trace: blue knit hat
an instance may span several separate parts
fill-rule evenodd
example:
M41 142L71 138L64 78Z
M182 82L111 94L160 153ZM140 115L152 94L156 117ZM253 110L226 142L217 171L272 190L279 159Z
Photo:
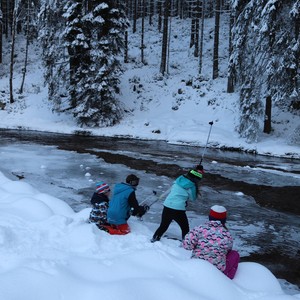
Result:
M108 184L102 181L101 181L97 183L96 184L96 193L99 194L104 194L108 192L110 192L110 188Z

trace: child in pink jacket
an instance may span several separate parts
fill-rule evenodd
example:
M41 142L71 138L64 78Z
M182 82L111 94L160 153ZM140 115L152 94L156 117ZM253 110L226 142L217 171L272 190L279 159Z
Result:
M187 250L192 250L192 258L200 258L208 261L214 265L227 276L231 279L233 279L237 270L239 261L239 256L238 251L232 250L233 244L233 239L225 224L227 216L227 212L225 207L217 205L211 207L209 215L209 221L202 225L194 228L186 235L183 241L183 247Z

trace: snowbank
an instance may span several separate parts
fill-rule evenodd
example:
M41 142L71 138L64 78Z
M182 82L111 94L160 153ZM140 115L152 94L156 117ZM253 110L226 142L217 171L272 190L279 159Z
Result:
M110 300L144 299L145 300L186 299L229 300L246 300L250 299L269 300L285 300L300 299L300 294L292 296L283 292L278 281L268 269L257 263L240 263L236 277L231 280L209 263L201 260L190 259L190 253L182 248L178 241L164 239L160 242L152 244L149 240L152 234L146 222L141 222L133 218L129 220L133 232L126 236L111 236L99 230L92 224L86 223L90 209L85 209L76 214L64 201L39 192L25 182L17 182L9 180L0 171L0 254L2 258L0 266L0 300L29 300L36 299L51 300L55 299L76 300L95 298Z

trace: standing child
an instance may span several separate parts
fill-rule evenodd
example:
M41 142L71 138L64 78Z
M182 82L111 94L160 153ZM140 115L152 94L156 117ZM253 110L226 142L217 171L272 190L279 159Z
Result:
M198 258L206 260L214 265L227 276L231 279L233 279L237 270L239 261L239 256L238 251L232 250L233 244L233 239L225 224L227 217L227 211L225 207L217 205L211 207L209 215L209 221L202 225L194 228L186 235L183 241L183 247L187 250L192 250L192 258Z
M189 225L186 213L187 201L196 201L199 191L199 183L202 178L204 171L202 165L197 165L194 169L190 170L186 175L182 175L177 178L172 186L171 190L164 202L164 206L162 214L160 226L158 228L155 232L151 240L151 242L159 241L162 236L167 230L172 221L175 220L181 228L182 236L182 240L189 230Z
M109 202L110 188L108 184L102 181L101 181L96 184L96 190L93 195L91 199L92 209L90 213L90 217L89 218L90 222L95 223L100 229L104 229L100 226L107 225L107 212L109 204Z

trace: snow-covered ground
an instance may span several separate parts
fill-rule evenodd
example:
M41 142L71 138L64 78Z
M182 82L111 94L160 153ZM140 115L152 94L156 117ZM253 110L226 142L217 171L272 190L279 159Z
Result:
M190 258L190 252L183 249L178 241L164 239L160 242L152 243L148 240L153 232L147 222L142 222L132 217L129 222L133 232L125 236L112 236L97 229L95 225L87 223L89 208L76 213L64 202L50 195L42 193L23 181L11 181L0 172L0 254L3 259L0 268L0 298L4 300L24 300L41 299L46 300L61 299L80 300L89 298L118 299L158 299L202 299L219 300L221 296L225 300L248 300L252 299L265 300L285 300L300 299L300 294L289 295L283 291L278 281L268 269L257 263L240 263L236 276L232 281L208 262Z

